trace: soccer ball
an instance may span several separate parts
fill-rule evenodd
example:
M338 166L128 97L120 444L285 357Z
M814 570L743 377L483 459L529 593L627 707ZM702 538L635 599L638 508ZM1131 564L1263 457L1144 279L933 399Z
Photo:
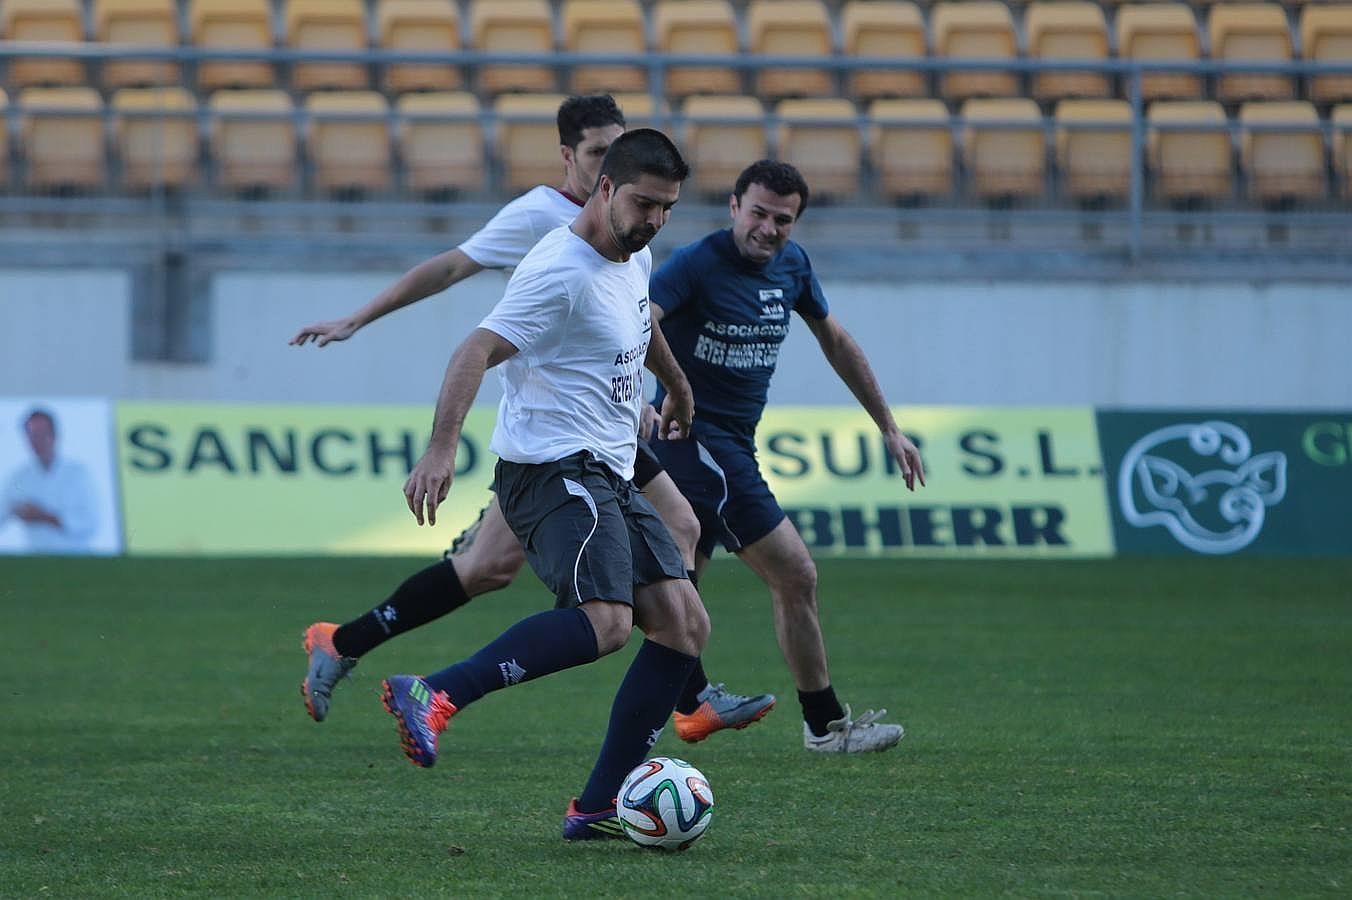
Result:
M629 773L621 785L617 802L617 812L625 833L634 841L643 846L671 850L685 850L707 830L712 815L713 795L707 779L699 770L684 760L668 757L657 757L645 761Z

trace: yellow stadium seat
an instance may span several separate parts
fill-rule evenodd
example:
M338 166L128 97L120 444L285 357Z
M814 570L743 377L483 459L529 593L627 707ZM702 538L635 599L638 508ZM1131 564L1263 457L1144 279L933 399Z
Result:
M1131 3L1120 7L1117 19L1117 52L1119 57L1152 60L1197 61L1200 56L1200 41L1193 12L1187 5L1175 2ZM1197 75L1181 72L1159 72L1142 75L1141 89L1143 100L1194 98L1201 96L1201 82Z
M1013 59L1018 55L1013 20L1008 6L995 0L972 0L965 2L943 0L934 5L931 15L933 34L933 48L936 55L956 58ZM982 70L944 72L939 79L941 96L950 101L959 101L973 97L1012 97L1019 93L1017 76L1011 72Z
M1241 164L1245 173L1248 198L1266 203L1280 203L1292 200L1317 201L1324 199L1326 190L1324 141L1319 118L1313 105L1305 101L1250 101L1241 105L1238 118L1240 126ZM1278 126L1283 130L1264 130Z
M27 187L45 191L74 189L85 191L100 191L105 185L105 139L101 100L97 91L89 87L58 87L54 88L26 88L19 95L19 103L24 109L20 122L21 143L27 163Z
M517 194L541 184L557 185L562 181L563 167L557 124L557 109L567 97L557 94L524 94L499 96L495 104L495 112L498 118L496 145L503 176L503 190Z
M368 49L368 37L362 0L288 0L286 11L286 44L293 49L313 51L362 51ZM299 92L320 89L365 90L370 84L366 65L355 62L306 62L295 64L292 69L291 85Z
M190 92L180 87L161 88L124 88L115 92L112 101L115 138L121 163L121 185L128 190L143 190L156 186L181 187L194 181L199 152L199 138L196 101Z
M1101 7L1094 3L1075 0L1064 2L1033 2L1028 5L1025 16L1025 28L1027 39L1027 55L1031 58L1064 60L1071 59L1106 60L1109 53L1107 26ZM1065 98L1102 98L1110 95L1108 73L1087 71L1051 71L1032 74L1031 95L1042 103Z
M287 93L280 90L218 90L209 99L210 146L215 168L217 185L230 193L290 192L297 184L297 131L293 117L294 107Z
M84 42L84 32L81 9L78 0L5 0L0 6L0 33L7 42ZM85 64L73 59L12 57L8 63L7 84L12 90L36 86L71 86L85 84Z
M1131 180L1131 110L1128 101L1107 99L1066 99L1056 105L1054 114L1055 124L1056 163L1065 195L1077 201L1097 200L1101 198L1124 199L1129 195Z
M667 116L669 109L664 100L659 101L659 106L654 107L652 95L648 93L617 93L612 95L625 117L627 129L645 127L658 127L657 115ZM661 130L666 130L665 125Z
M180 41L177 14L172 0L94 0L94 33L98 41L120 44L161 47L176 47ZM146 60L107 60L102 64L101 81L106 90L132 86L169 86L178 84L180 67L174 62Z
M646 49L643 14L637 0L565 0L562 9L563 48L571 52L594 54L619 54L634 59L641 59ZM569 78L570 89L575 93L595 93L642 92L648 89L647 73L642 66L633 64L618 65L585 65L574 67Z
M953 137L947 107L938 99L879 99L869 106L871 125L871 160L880 190L892 199L907 200L912 198L946 196L952 194L953 172Z
M383 49L404 52L442 52L459 50L461 46L458 7L450 0L380 0L376 14L379 45ZM463 87L463 75L459 67L443 63L401 63L387 66L384 76L384 89L392 94L413 91L454 91Z
M797 167L807 181L813 195L831 199L848 199L857 195L860 179L861 135L853 102L845 99L827 98L823 99L785 99L778 104L776 112L781 121L777 142L779 158Z
M1225 128L1226 118L1221 105L1214 101L1159 101L1150 106L1147 116L1147 159L1154 178L1156 195L1168 201L1187 201L1198 199L1224 201L1232 198L1233 162L1231 136Z
M1302 8L1300 22L1302 56L1307 60L1334 63L1352 63L1352 5L1345 4L1329 5L1310 3ZM1352 74L1333 74L1312 77L1309 86L1309 99L1316 103L1328 103L1352 100Z
M390 136L387 125L388 106L383 96L373 91L327 91L310 94L305 104L309 122L306 145L309 159L313 168L313 186L318 191L346 196L363 196L387 191L391 184Z
M851 0L841 8L842 53L847 56L876 57L891 57L899 59L922 59L927 55L925 23L918 6L909 0ZM858 69L846 75L847 94L861 100L890 97L902 98L927 96L928 91L925 72L913 71Z
M685 55L735 55L739 49L736 21L732 7L726 0L658 0L652 11L653 30L657 49L665 53ZM665 92L668 96L681 97L696 94L738 94L741 90L741 79L738 70L720 66L678 66L666 69Z
M273 31L268 0L192 0L189 17L192 44L200 49L265 50L273 47ZM264 61L221 60L199 62L197 69L198 91L207 92L219 89L270 88L276 84L272 65Z
M1352 199L1352 104L1342 104L1333 108L1330 118L1332 126L1332 150L1334 169L1340 183L1340 196L1344 199Z
M485 164L482 127L477 118L480 108L477 98L468 92L427 92L403 95L397 104L400 127L400 143L407 188L417 194L434 196L464 191L483 190Z
M961 106L961 115L965 121L963 132L963 156L972 195L988 201L1008 199L1042 197L1045 184L1046 145L1041 114L1035 101L1025 98L970 99Z
M473 46L476 50L530 54L545 58L553 54L554 44L551 10L546 0L473 0L470 15ZM552 92L556 90L556 78L551 66L528 64L494 64L480 66L478 70L478 88L481 96L490 96L509 91L538 92Z
M1254 61L1289 62L1292 57L1292 41L1285 11L1278 3L1226 3L1212 6L1208 18L1211 58L1220 61ZM1224 103L1250 99L1284 100L1294 97L1293 79L1287 75L1248 72L1225 74L1218 77L1214 97Z
M681 147L689 159L696 191L704 196L726 198L731 192L737 177L746 166L768 155L768 139L761 100L750 96L690 96L684 102L681 113L686 120Z
M817 58L827 62L833 51L831 24L826 8L820 0L751 0L746 13L749 51L754 54ZM762 67L755 72L756 93L765 98L832 96L837 93L834 72L825 68L796 68Z

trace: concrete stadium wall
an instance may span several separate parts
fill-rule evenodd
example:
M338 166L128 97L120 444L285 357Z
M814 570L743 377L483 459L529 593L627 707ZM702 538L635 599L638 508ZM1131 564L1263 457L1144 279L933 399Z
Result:
M1352 291L1336 283L1176 282L1073 282L938 280L892 283L828 281L824 286L834 311L865 348L892 403L1287 408L1346 408L1352 401L1346 338L1352 331ZM210 361L201 365L130 362L131 281L117 270L40 270L0 269L0 394L94 395L133 399L233 402L432 403L452 349L499 297L506 278L492 272L378 322L349 342L321 349L288 347L287 341L303 323L336 317L364 303L399 273L348 274L231 272L216 275L210 292ZM809 332L799 324L789 338L771 394L772 403L849 404L853 399L821 357ZM497 380L489 376L479 400L496 402Z

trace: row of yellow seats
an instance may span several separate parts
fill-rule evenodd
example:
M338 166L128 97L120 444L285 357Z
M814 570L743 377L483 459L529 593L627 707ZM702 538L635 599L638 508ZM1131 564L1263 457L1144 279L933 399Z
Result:
M679 110L684 123L677 135L695 169L694 190L713 195L726 190L745 163L773 153L800 166L817 194L842 200L857 199L867 159L881 198L952 197L960 169L974 198L1039 198L1045 193L1049 148L1062 191L1068 199L1125 198L1130 184L1130 109L1124 101L1062 100L1050 121L1028 99L973 99L959 107L963 128L954 128L948 107L940 100L877 100L869 108L864 129L848 100L782 100L773 110L780 127L772 133L758 98L689 97ZM210 96L204 145L214 167L214 185L220 190L291 192L300 187L302 143L315 190L383 194L395 189L396 154L403 172L402 189L416 195L483 191L489 154L500 163L503 189L513 193L557 180L561 171L554 118L559 95L510 95L497 99L494 147L486 151L478 101L466 92L408 94L391 110L375 92L318 92L304 101L305 140L300 141L290 96L277 90L224 90ZM1328 192L1325 175L1329 152L1344 197L1352 198L1352 104L1332 111L1333 144L1326 149L1321 122L1312 104L1298 101L1257 101L1243 105L1238 113L1240 163L1248 196L1255 201L1322 200ZM108 180L103 105L91 88L34 88L23 91L19 134L28 190L103 189ZM111 102L112 138L124 190L198 185L202 142L194 97L184 89L121 89ZM1213 101L1159 101L1149 108L1147 160L1156 194L1164 201L1198 197L1223 201L1231 197L1236 173L1231 135L1223 108ZM645 124L654 117L646 95L620 98L633 125ZM7 155L0 129L0 160Z
M729 0L655 0L647 17L638 0L560 0L558 38L548 0L469 0L468 45L478 49L547 55L555 49L632 56L636 63L576 67L562 86L571 92L648 90L648 71L639 61L649 49L680 54L766 54L815 57L840 52L849 56L1018 58L1020 47L1012 7L999 0L938 0L926 14L911 0L849 0L835 13L821 0L749 0L744 11L746 42L740 41L737 14ZM1042 2L1029 2L1023 17L1024 53L1033 58L1109 59L1113 51L1123 58L1200 60L1204 33L1190 7L1178 2L1120 4L1111 33L1102 6L1086 0ZM284 46L315 51L377 48L435 52L462 47L459 7L450 0L378 0L373 38L361 0L286 0ZM1291 60L1295 43L1285 9L1276 3L1220 3L1205 14L1211 59L1238 61ZM265 49L275 46L269 0L190 0L186 43L206 48ZM101 41L171 47L181 40L173 0L93 0L94 37ZM0 36L10 40L81 40L80 0L6 0L0 13ZM1352 4L1307 4L1296 25L1301 59L1352 62ZM754 71L754 93L771 98L836 94L835 73L826 68L762 68ZM550 92L560 87L549 65L485 65L475 71L475 91L486 98L507 91ZM928 96L928 81L922 73L872 70L850 73L844 93L860 99ZM664 88L669 96L743 92L741 72L722 66L682 66L669 71ZM953 72L939 77L939 95L953 102L976 96L1019 96L1020 80L1013 72ZM460 89L468 83L459 66L391 65L381 86L387 92ZM291 85L298 90L371 88L367 66L345 63L307 63L294 66ZM273 66L260 62L211 62L198 67L197 90L278 85ZM1030 94L1040 100L1111 96L1110 80L1102 74L1064 72L1035 75ZM9 87L85 83L83 62L58 59L15 59L9 67ZM1220 78L1215 96L1222 101L1295 97L1293 79L1279 75L1233 74ZM172 63L119 60L101 67L103 87L178 83L179 69ZM1161 73L1144 79L1145 99L1201 97L1203 81L1194 75ZM1352 76L1325 76L1311 84L1310 99L1323 103L1352 99Z

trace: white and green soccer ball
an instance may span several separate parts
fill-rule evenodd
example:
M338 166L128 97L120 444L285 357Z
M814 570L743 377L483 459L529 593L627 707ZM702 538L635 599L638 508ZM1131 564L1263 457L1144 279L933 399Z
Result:
M708 780L697 768L683 760L670 757L657 757L645 761L628 774L621 786L617 800L617 813L625 833L635 842L643 846L671 850L684 850L703 835L711 821L714 799Z

